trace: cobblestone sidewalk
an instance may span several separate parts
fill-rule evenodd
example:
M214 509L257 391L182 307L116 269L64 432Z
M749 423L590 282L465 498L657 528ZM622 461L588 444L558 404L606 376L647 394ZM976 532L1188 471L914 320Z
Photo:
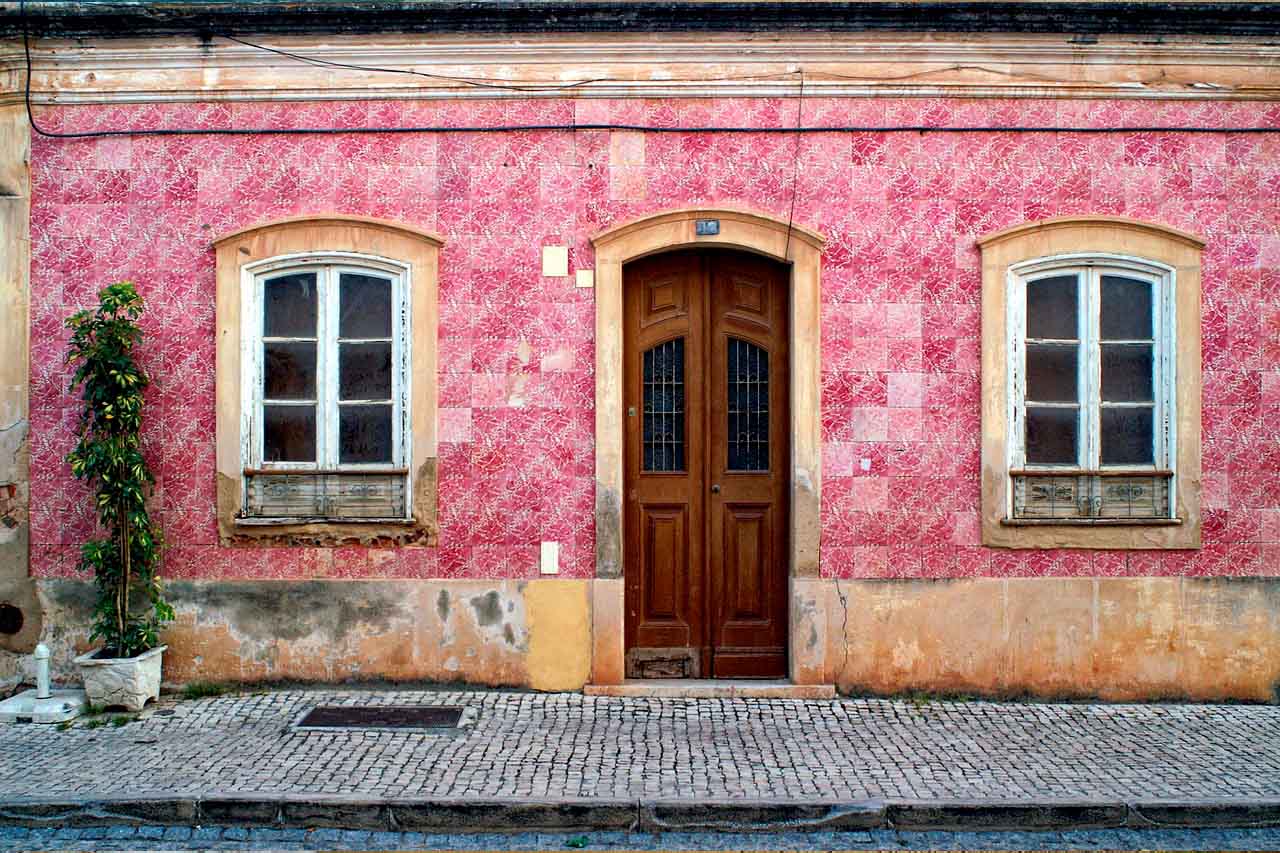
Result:
M657 700L494 692L297 690L186 701L168 698L141 720L117 727L0 726L0 802L37 797L87 800L118 797L241 795L342 795L367 799L477 799L748 800L845 802L862 800L1113 801L1118 803L1205 800L1252 803L1280 798L1280 706L1249 706L921 703L901 701ZM475 725L467 734L443 736L386 731L295 732L290 727L303 711L317 704L459 704L476 711Z

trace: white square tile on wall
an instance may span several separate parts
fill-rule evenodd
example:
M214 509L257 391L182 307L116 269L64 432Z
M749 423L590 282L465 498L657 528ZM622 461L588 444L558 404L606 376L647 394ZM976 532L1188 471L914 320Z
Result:
M547 277L564 277L568 275L568 246L543 246L542 251L542 276Z
M541 541L540 566L540 572L544 575L553 575L558 574L559 568L559 553L560 543L555 541Z

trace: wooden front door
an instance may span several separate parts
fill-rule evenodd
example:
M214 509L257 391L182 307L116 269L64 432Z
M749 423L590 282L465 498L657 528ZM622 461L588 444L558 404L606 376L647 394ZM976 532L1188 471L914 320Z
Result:
M669 252L634 262L625 267L624 415L625 431L626 648L628 677L783 677L787 674L788 494L789 489L788 268L755 255L719 250Z

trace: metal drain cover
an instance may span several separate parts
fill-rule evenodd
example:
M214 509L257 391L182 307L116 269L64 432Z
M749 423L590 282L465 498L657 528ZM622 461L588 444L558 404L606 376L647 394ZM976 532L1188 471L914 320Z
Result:
M467 710L460 706L420 705L377 705L355 706L330 705L315 707L304 714L295 724L295 728L301 730L384 729L403 731L424 731L440 733L457 729L465 725L464 716Z

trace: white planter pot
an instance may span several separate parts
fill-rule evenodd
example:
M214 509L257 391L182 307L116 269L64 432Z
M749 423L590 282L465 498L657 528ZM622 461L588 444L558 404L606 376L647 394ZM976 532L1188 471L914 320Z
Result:
M121 706L130 711L140 711L147 701L158 698L161 679L162 652L168 647L161 645L132 658L96 658L100 649L78 657L74 660L80 667L85 688L90 703L95 706L112 707Z

